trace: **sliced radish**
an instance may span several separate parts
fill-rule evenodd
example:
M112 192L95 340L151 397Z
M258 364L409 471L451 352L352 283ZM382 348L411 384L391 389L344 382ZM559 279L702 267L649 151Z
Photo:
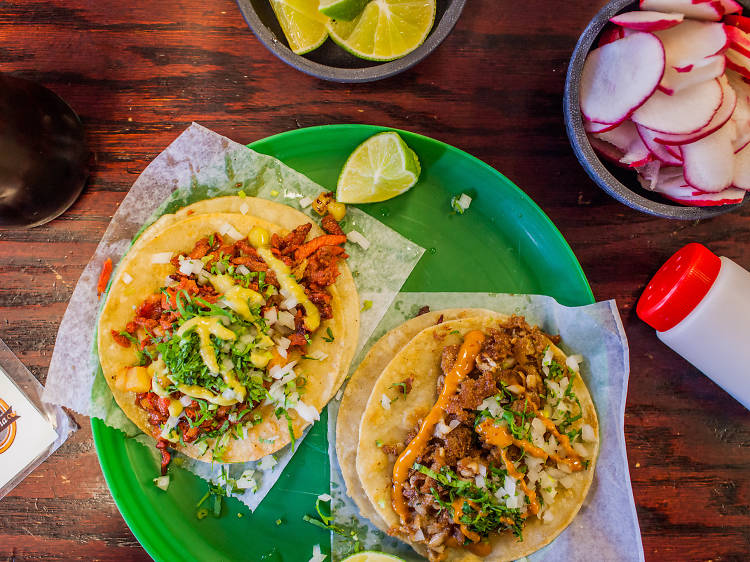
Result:
M641 138L633 122L627 120L614 129L596 134L594 136L617 147L623 154L619 160L619 162L629 167L640 167L652 160L651 153Z
M667 146L656 142L656 133L642 126L638 125L637 128L638 133L644 143L650 152L662 163L669 166L682 166L682 161L681 156L674 154L675 151L670 151Z
M732 204L738 204L742 202L746 192L738 188L732 187L716 193L708 193L695 191L691 194L682 194L674 196L669 192L663 192L662 195L668 199L684 205L700 207L717 206Z
M725 25L725 31L730 43L729 47L746 56L750 56L750 37L747 33L736 27L728 25Z
M702 191L711 192L719 192L731 186L733 181L735 157L732 142L736 133L730 122L719 130L696 142L681 146L681 151L684 163L684 172L686 181L692 186Z
M720 54L703 59L702 63L698 65L689 65L681 69L675 67L674 72L665 69L665 75L659 87L659 90L669 95L684 89L719 77L725 72L726 66L726 60L725 56Z
M734 0L719 0L721 4L723 11L725 15L734 14L741 14L743 10L742 5Z
M665 12L678 12L683 14L689 18L702 20L719 21L724 14L724 10L720 1L711 1L697 2L694 0L640 0L640 10L651 10Z
M733 186L747 191L750 190L750 145L747 145L736 154L733 182Z
M617 124L605 124L592 122L584 119L584 130L588 133L600 133L608 131L613 129L619 125Z
M667 29L676 25L683 21L684 17L683 13L665 13L653 11L632 11L619 14L610 19L611 23L618 25L624 28L631 29L638 31L654 31Z
M655 32L664 45L668 65L679 68L698 63L703 59L723 52L729 46L729 40L723 24L719 23L686 20L674 27Z
M618 123L624 120L653 94L662 78L664 71L664 50L660 41L655 35L646 33L636 33L632 35L598 48L590 52L584 65L581 80L581 111L588 120L601 123Z
M607 24L603 30L598 41L597 46L600 47L607 44L611 43L623 38L625 36L623 28L619 26L611 24Z
M731 117L736 127L737 136L732 144L736 153L743 149L750 141L750 86L735 72L730 71L726 74L729 83L737 95L737 102L736 107Z
M612 163L620 167L629 169L630 167L620 162L620 160L623 156L623 153L616 147L607 142L600 140L592 135L588 135L588 139L593 149L602 157Z
M750 58L732 48L726 51L726 63L728 67L737 72L746 78L750 78Z
M660 91L656 91L649 99L632 114L633 121L652 130L672 134L684 134L695 133L708 125L722 104L723 96L723 90L718 80L712 80L679 91L670 96Z
M750 33L750 18L744 16L738 15L729 15L724 18L724 23L731 26L737 27L747 33Z
M722 88L722 103L719 109L708 124L700 130L693 133L678 135L674 135L658 132L654 137L655 141L661 144L674 146L687 144L695 142L713 133L725 125L731 118L735 109L737 101L737 96L735 90L730 86L725 74L717 80Z

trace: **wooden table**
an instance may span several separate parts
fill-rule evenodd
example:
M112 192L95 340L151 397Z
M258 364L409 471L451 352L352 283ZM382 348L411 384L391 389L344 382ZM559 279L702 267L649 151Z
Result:
M598 299L616 298L629 336L632 367L625 423L631 475L647 560L744 560L750 551L750 414L740 405L658 341L653 331L634 316L634 304L645 283L667 257L687 242L698 241L750 268L750 207L716 219L691 223L652 218L624 207L595 187L579 166L565 137L561 98L568 59L579 33L598 8L599 2L472 0L451 36L430 58L401 76L369 85L336 85L305 76L278 61L253 37L232 0L23 0L0 3L0 70L39 81L63 96L82 117L97 164L87 189L70 211L48 225L31 230L0 230L0 336L43 383L59 323L76 282L123 196L142 169L193 120L243 143L297 127L334 123L372 123L411 130L459 146L498 169L523 188L553 218L579 258ZM148 559L118 513L99 468L87 419L77 418L82 427L64 447L0 503L0 559L85 559L132 560Z

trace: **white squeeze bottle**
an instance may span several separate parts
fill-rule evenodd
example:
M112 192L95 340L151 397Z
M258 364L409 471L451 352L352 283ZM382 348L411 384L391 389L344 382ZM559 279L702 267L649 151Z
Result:
M642 320L657 330L657 335L660 339L710 378L750 410L750 273L726 257L719 257L699 243L690 243L674 254L657 272L640 297L636 311Z

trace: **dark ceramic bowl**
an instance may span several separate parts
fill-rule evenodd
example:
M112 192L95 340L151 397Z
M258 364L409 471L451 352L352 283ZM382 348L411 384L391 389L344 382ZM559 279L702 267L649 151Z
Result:
M407 55L397 60L385 62L369 61L355 57L334 43L330 38L319 48L303 56L294 54L289 47L268 0L237 0L238 5L249 27L260 41L276 56L294 68L312 76L330 81L346 83L368 82L390 77L410 68L428 56L448 35L455 25L467 0L436 0L437 8L435 20L432 30L423 44Z
M567 132L575 154L586 171L596 184L616 199L634 209L656 216L673 219L690 220L709 218L729 212L744 204L709 207L690 207L672 203L658 195L640 187L634 171L626 170L602 161L592 147L584 130L579 95L581 74L586 57L609 19L618 13L638 8L638 3L631 0L613 0L605 5L591 21L581 36L574 50L568 69L564 97L564 111ZM746 8L750 4L750 0L740 1Z

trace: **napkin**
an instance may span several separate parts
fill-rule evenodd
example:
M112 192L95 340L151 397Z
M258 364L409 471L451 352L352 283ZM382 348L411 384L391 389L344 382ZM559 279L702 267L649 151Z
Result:
M528 557L530 561L588 560L628 562L645 560L629 475L624 434L624 413L629 373L629 354L627 340L615 302L611 300L581 307L565 307L548 296L483 293L402 293L396 299L356 360L353 371L369 349L383 334L416 315L421 306L430 306L432 310L451 307L484 308L503 313L521 315L550 334L560 334L563 342L559 345L567 354L582 354L581 374L591 394L598 414L600 434L600 451L593 482L582 508L574 520L552 543ZM335 451L335 427L339 401L334 399L329 405L329 455L331 463L331 512L336 526L355 531L362 547L396 554L410 560L420 560L411 548L387 536L359 515L356 505L347 495ZM332 534L333 560L339 560L353 552L354 542L337 534Z

